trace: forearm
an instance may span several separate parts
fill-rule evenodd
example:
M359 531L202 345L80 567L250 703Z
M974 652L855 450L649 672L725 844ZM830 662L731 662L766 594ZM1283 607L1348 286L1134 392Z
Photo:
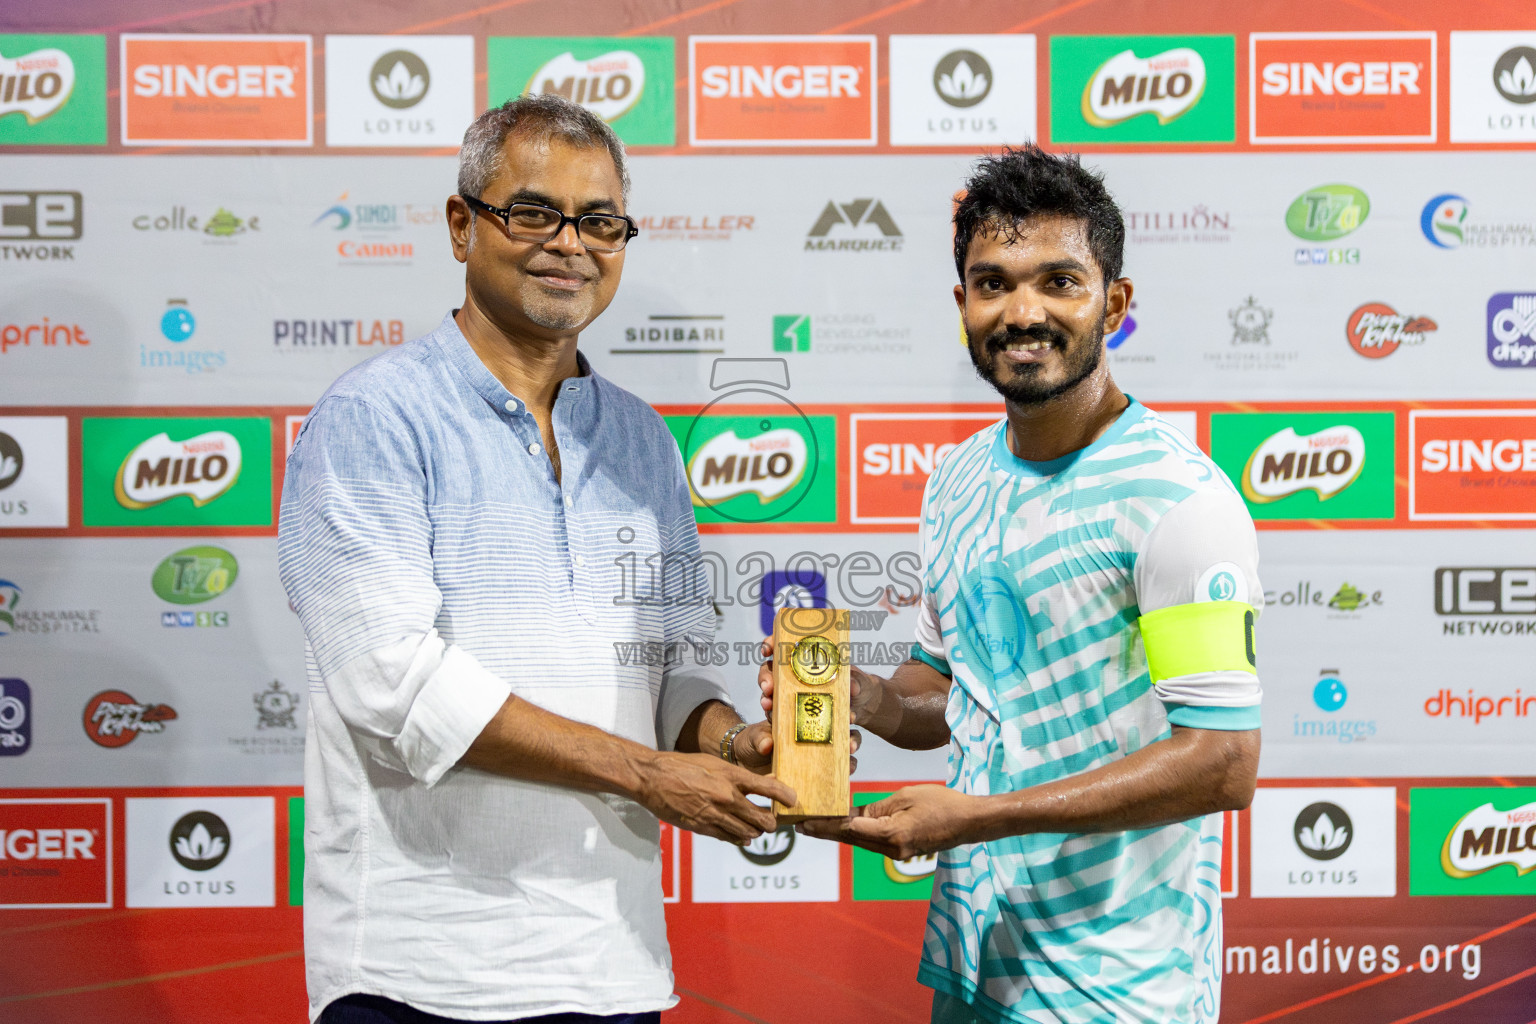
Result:
M462 756L460 764L504 776L595 792L605 792L633 798L640 792L644 774L658 755L656 751L598 728L557 715L511 695Z
M1254 791L1259 750L1259 731L1225 732L1174 727L1173 735L1115 762L1077 776L1012 792L979 798L974 834L966 841L982 841L1030 833L1086 833L1151 828L1215 812L1246 807Z
M729 729L743 721L732 706L718 700L708 700L696 707L679 733L675 749L679 752L714 754L718 755L722 738Z
M948 744L950 733L945 717L951 680L925 662L914 659L899 665L888 679L876 680L875 693L855 717L856 723L895 746L913 750L934 749Z

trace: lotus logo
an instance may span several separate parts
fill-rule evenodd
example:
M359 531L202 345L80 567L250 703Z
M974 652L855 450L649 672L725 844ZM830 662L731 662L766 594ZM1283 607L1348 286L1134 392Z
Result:
M1450 831L1442 848L1441 865L1446 874L1456 878L1468 878L1503 864L1513 865L1518 876L1536 869L1536 801L1507 811L1495 810L1491 803L1486 803L1465 815Z
M1082 94L1081 111L1086 122L1099 127L1109 127L1145 113L1154 114L1160 124L1166 124L1186 113L1198 103L1206 86L1206 68L1202 57L1195 49L1180 47L1141 59L1128 49L1116 54L1098 68L1090 78Z
M712 505L740 495L755 494L760 504L766 504L784 495L802 479L808 463L808 449L805 436L793 428L776 428L747 439L740 438L734 430L728 430L704 443L689 460L688 473L695 505Z
M1343 808L1331 802L1318 802L1305 807L1293 823L1293 834L1297 845L1303 854L1314 860L1325 861L1336 859L1348 850L1353 838L1352 822Z
M1431 199L1421 212L1421 230L1427 240L1437 247L1451 249L1460 247L1464 242L1463 226L1468 214L1468 202L1464 197L1453 194L1441 194Z
M9 434L0 431L0 490L6 489L18 480L24 463L23 450L18 442Z
M1349 234L1360 227L1369 216L1370 204L1368 196L1361 190L1348 185L1330 184L1310 189L1297 197L1287 209L1285 220L1287 228L1297 237L1314 241L1329 241Z
M181 817L172 827L169 838L172 855L180 865L192 871L208 871L222 863L230 850L230 833L224 821L209 811L193 811Z
M1494 64L1493 79L1496 89L1505 99L1518 104L1528 104L1536 102L1536 49L1522 46L1507 50Z
M1250 456L1244 468L1241 484L1244 495L1253 503L1271 502L1306 490L1313 490L1321 501L1329 499L1353 483L1363 469L1366 454L1363 434L1353 426L1340 424L1303 437L1289 426L1264 440Z
M636 53L629 51L613 51L588 60L577 60L571 52L560 54L535 71L523 91L532 94L558 94L585 107L607 122L613 122L633 109L643 94L646 76L644 63Z
M370 86L375 97L383 104L393 109L405 109L415 106L426 96L430 83L430 72L424 61L417 55L407 50L394 50L384 54L374 63L370 72Z
M234 487L241 471L241 448L235 437L226 431L212 431L181 441L173 441L163 432L137 445L129 454L116 474L114 489L117 500L124 508L143 509L181 495L189 497L195 507L202 507Z
M39 50L11 59L0 56L0 83L5 84L0 100L0 118L15 112L23 113L29 125L34 124L56 112L68 101L75 83L75 71L71 58L62 50L50 48Z
M742 856L755 865L762 866L772 866L780 863L788 857L792 851L795 843L795 833L792 826L786 825L771 833L764 833L741 847Z
M961 49L947 54L936 65L933 75L933 84L938 95L946 104L959 108L971 107L981 102L989 95L992 85L992 73L989 63L981 56L973 51Z
M882 857L885 873L890 880L902 884L908 884L922 881L930 877L935 873L937 864L937 854L915 856L904 860L895 860L889 857Z

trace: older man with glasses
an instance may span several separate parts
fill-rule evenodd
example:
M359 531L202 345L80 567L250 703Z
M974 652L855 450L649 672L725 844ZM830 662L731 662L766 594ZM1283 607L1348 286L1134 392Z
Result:
M520 98L483 114L467 131L447 215L454 257L466 265L466 299L430 334L343 374L313 408L288 460L279 533L280 576L305 630L310 693L306 769L305 947L311 1015L328 1024L422 1024L458 1020L654 1022L675 1000L662 910L658 820L742 844L775 827L772 813L748 800L749 793L794 803L794 793L766 773L771 740L762 723L747 727L730 706L719 674L697 657L715 625L681 455L659 416L642 401L594 372L578 349L578 335L610 305L635 228L625 213L629 183L622 144L602 120L556 95ZM621 558L667 553L654 593L625 594ZM615 656L639 643L663 654L648 665Z

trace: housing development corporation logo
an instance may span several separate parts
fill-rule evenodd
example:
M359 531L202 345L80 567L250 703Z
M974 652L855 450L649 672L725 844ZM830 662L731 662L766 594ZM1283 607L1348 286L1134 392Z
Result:
M672 145L676 141L674 85L675 72L674 39L669 36L629 37L492 37L487 42L488 96L492 106L521 95L556 94L580 104L610 124L628 145Z
M1338 411L1317 413L1214 413L1211 417L1211 452L1218 464L1238 484L1254 519L1390 519L1394 514L1394 417L1392 413Z
M105 41L104 35L0 34L0 145L102 145L107 143Z
M1487 306L1487 355L1490 363L1498 368L1536 367L1536 293L1498 293L1490 297Z
M1033 35L892 35L889 40L890 78L890 141L893 146L966 146L1012 142L1035 137L1036 41Z
M1051 36L1051 140L1060 143L1231 142L1235 137L1235 38L1231 36Z
M1522 787L1446 788L1417 788L1410 790L1410 895L1536 895L1536 788Z
M1399 314L1391 305L1372 301L1357 308L1346 323L1346 337L1351 347L1357 354L1370 359L1381 359L1391 355L1404 345L1415 346L1423 343L1427 334L1435 332L1439 327L1434 320L1427 317Z
M691 36L690 41L690 143L695 146L874 145L877 141L876 114L877 68L874 36Z
M126 33L120 37L122 143L126 145L238 146L306 146L311 144L311 38L307 35L141 35Z
M1251 33L1249 66L1250 142L1284 144L1433 143L1436 136L1436 34L1432 32L1328 32L1324 33Z
M1536 409L1440 409L1409 411L1409 519L1431 521L1536 520Z
M1536 31L1452 31L1450 35L1450 141L1455 142L1529 143L1536 140Z
M272 515L271 420L258 417L188 417L184 418L88 417L82 422L83 518L87 526L270 525Z
M804 245L804 251L831 252L896 252L902 250L903 234L880 199L860 198L848 202L828 201L808 232Z

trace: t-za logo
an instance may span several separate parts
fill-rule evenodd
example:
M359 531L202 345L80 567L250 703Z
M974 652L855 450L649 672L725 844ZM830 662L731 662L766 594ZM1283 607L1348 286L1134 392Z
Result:
M1316 802L1304 808L1296 818L1293 827L1294 840L1302 853L1314 860L1325 861L1336 859L1347 851L1354 837L1353 822L1341 806L1330 802Z
M235 557L224 549L211 546L198 546L181 550L160 561L151 578L151 587L158 597L173 604L188 605L203 603L222 596L237 578L239 570Z
M94 695L86 704L83 714L83 726L88 737L98 745L109 748L121 747L130 743L142 733L162 733L165 729L165 723L178 718L176 710L169 705L140 703L124 691L108 690Z
M0 118L12 113L21 112L29 124L35 124L61 109L69 99L75 84L75 68L70 56L61 49L48 48L39 50L11 59L0 56Z
M1315 241L1328 241L1350 234L1364 223L1370 213L1370 200L1362 190L1347 185L1331 184L1311 189L1298 196L1287 209L1285 220L1287 228L1297 237Z
M1503 368L1536 366L1536 293L1497 293L1488 300L1487 354L1489 362L1495 366Z
M177 820L170 831L169 838L170 850L177 863L191 871L207 871L216 867L225 860L230 850L231 838L227 825L219 816L207 811L193 811Z
M1358 429L1346 424L1338 424L1306 436L1298 435L1293 428L1287 427L1264 440L1250 456L1242 474L1241 488L1248 500L1257 503L1271 502L1308 489L1315 491L1319 500L1326 501L1353 483L1363 468L1366 454L1364 437Z
M1493 70L1493 82L1500 95L1511 102L1524 105L1536 102L1536 49L1518 45L1502 54L1495 63Z
M764 833L741 847L741 855L752 864L763 867L777 865L789 857L795 845L795 833L793 827L786 825L771 833Z
M845 203L829 201L809 231L805 244L806 251L900 251L903 234L880 199L861 198ZM874 233L868 229L877 229L881 237L829 238L836 228L840 234L843 228L859 231L866 237Z
M980 103L988 96L992 88L993 76L991 67L984 57L974 51L962 49L950 52L940 59L933 72L933 82L936 93L948 105L959 108L968 108Z
M181 441L172 441L164 431L133 447L116 475L114 489L118 503L128 509L143 509L181 495L189 496L196 507L204 506L227 492L237 482L241 468L241 448L235 437L226 431L212 431Z
M1507 811L1496 811L1491 803L1485 803L1461 818L1447 835L1441 853L1441 865L1446 874L1456 878L1469 878L1503 864L1513 865L1518 876L1536 869L1536 801Z
M634 109L644 92L645 66L639 55L626 49L606 53L588 60L578 60L569 51L556 56L537 69L530 78L524 91L533 94L557 94L582 105L610 123Z
M1199 52L1189 47L1178 47L1141 59L1130 48L1116 54L1098 68L1090 78L1082 96L1082 116L1093 126L1108 127L1145 113L1154 114L1160 124L1167 124L1192 109L1203 95L1206 84L1206 65Z
M392 50L380 56L370 70L370 88L378 101L391 109L409 109L426 97L431 78L428 66L418 55L406 50Z
M1417 345L1423 342L1426 334L1436 331L1438 324L1428 317L1399 314L1388 304L1372 302L1358 307L1351 316L1346 327L1346 335L1350 345L1359 355L1376 360L1390 355L1402 345Z
M766 504L790 491L804 475L809 461L809 454L805 435L792 428L785 427L770 430L749 439L740 438L733 429L718 435L700 446L689 461L688 474L696 505L713 505L739 495L755 494L761 504Z

